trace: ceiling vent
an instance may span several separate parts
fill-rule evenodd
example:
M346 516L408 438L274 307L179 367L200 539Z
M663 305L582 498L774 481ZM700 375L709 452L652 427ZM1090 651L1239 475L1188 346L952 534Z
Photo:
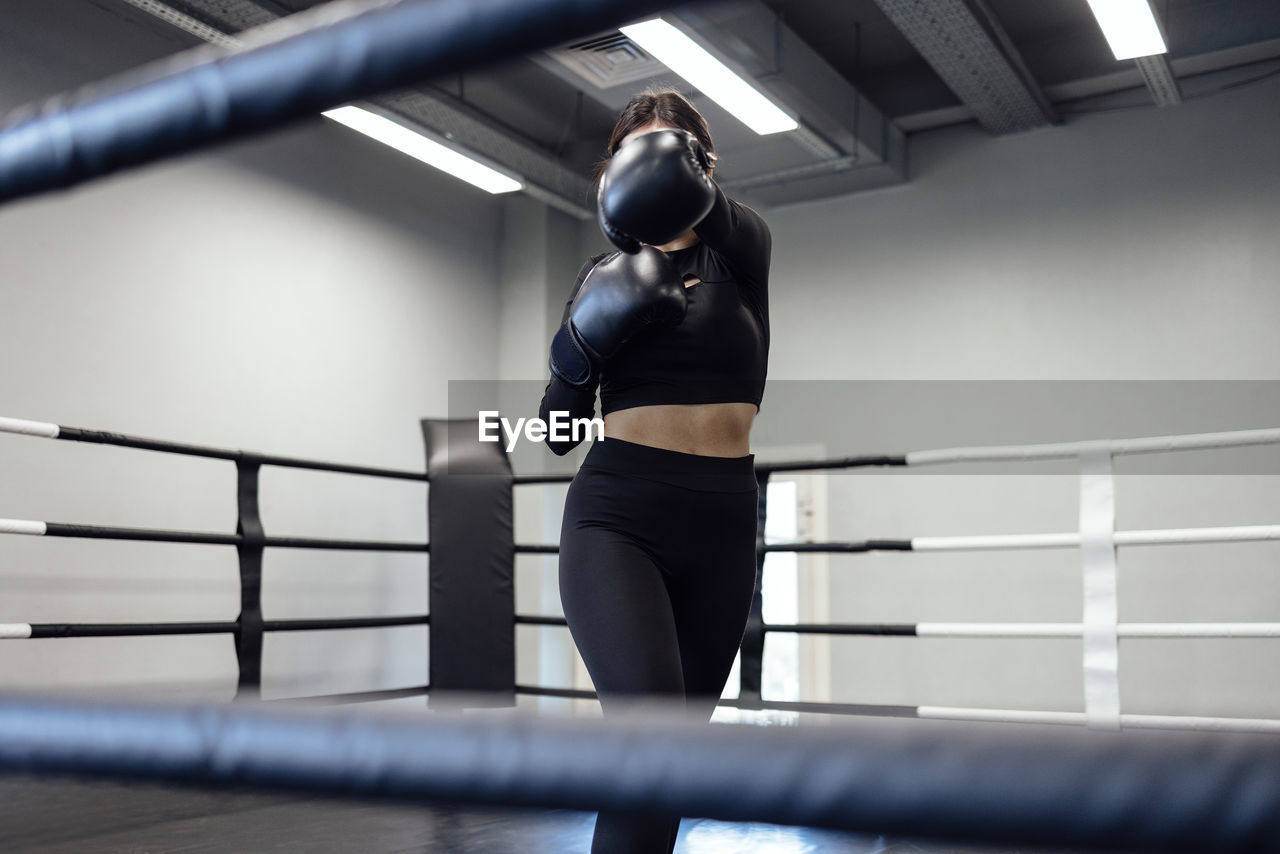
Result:
M596 88L604 89L653 78L665 72L665 67L622 33L616 32L548 51L549 55Z

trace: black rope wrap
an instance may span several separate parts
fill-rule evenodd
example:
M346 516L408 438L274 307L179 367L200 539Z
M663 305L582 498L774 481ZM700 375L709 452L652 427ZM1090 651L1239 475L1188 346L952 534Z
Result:
M1118 733L910 722L881 718L828 727L796 728L712 725L660 715L549 719L514 715L436 715L424 720L213 706L138 705L0 698L0 770L246 785L445 802L574 809L645 809L733 821L760 821L989 842L1172 851L1259 851L1280 849L1280 743L1273 737L1216 733Z
M58 537L126 540L240 546L244 539L241 534L230 534L113 527L47 522L45 536ZM429 543L420 543L267 536L260 538L263 547L326 550L346 550L388 552L430 552Z
M154 623L31 623L31 639L85 637L157 636L232 633L243 636L243 622L237 621ZM402 616L340 618L312 618L281 620L259 619L257 633L270 632L334 630L380 628L430 624L430 615L406 615Z
M250 458L264 465L363 475L382 478L427 481L427 473L321 461L197 445L134 436L106 431L75 428L58 425L59 432L58 439L86 443L103 444L191 456L237 461Z
M443 75L542 49L619 24L670 5L670 0L350 0L325 4L241 35L246 47L231 51L206 45L72 93L61 95L14 112L0 131L0 200L13 199L75 184L133 166L275 128L341 104Z

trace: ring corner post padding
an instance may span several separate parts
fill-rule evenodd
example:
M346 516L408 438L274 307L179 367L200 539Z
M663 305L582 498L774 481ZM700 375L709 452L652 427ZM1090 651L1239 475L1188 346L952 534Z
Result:
M479 442L479 425L476 419L426 419L422 421L429 479L428 499L429 565L429 680L433 699L446 692L466 696L466 706L515 706L515 637L513 479L510 463L501 443Z

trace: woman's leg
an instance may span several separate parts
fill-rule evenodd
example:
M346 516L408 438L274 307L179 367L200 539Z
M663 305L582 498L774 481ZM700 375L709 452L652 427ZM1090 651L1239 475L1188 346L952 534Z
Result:
M709 719L721 695L743 637L756 581L755 529L757 524L756 492L707 494L700 503L699 524L700 535L687 539L679 568L668 584L675 621L688 709Z
M628 699L657 695L683 697L684 685L676 627L662 569L634 538L614 528L609 508L617 506L642 508L656 496L645 494L656 485L583 469L575 480L567 497L561 540L559 579L562 603L571 632L607 714L622 709ZM679 820L677 816L601 811L597 818L591 851L595 854L666 854L672 850Z

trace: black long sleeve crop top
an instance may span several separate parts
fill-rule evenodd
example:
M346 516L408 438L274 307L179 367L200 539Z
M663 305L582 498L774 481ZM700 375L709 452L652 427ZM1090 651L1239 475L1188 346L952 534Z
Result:
M772 241L768 226L754 210L730 199L717 187L715 203L706 217L693 229L700 240L691 246L667 253L681 274L701 280L687 288L688 310L682 323L673 327L650 327L631 339L602 366L600 388L602 414L644 405L748 402L760 407L766 376L769 344L768 279ZM566 411L572 419L595 416L595 390L572 388L552 375L541 404L539 417L549 421L549 412ZM588 273L605 255L590 257L578 275L565 306L562 323L567 320L570 307ZM548 442L555 454L568 453L578 442Z

